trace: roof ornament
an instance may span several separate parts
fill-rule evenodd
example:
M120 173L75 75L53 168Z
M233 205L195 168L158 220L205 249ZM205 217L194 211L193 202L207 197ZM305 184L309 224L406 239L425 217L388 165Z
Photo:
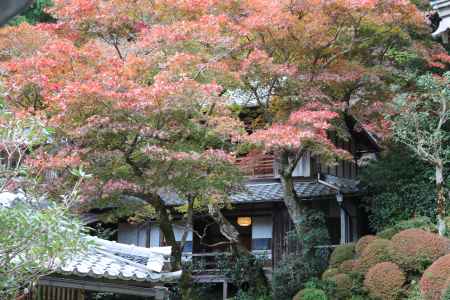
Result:
M441 37L444 44L448 44L448 32L450 28L450 0L431 0L430 3L432 8L437 11L438 14L440 18L441 19L438 27L437 30L432 33L432 36L436 38Z

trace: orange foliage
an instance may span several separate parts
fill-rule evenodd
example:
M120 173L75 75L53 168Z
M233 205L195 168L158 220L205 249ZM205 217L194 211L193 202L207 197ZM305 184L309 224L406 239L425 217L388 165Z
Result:
M389 262L383 262L378 264L377 264L370 268L365 276L364 285L368 290L370 296L377 299L386 300L393 300L398 299L402 287L405 282L405 275L402 271L396 264Z
M375 239L364 249L361 255L355 264L355 271L363 274L367 272L370 268L379 263L384 262L391 261L392 257L392 242L388 240L382 239Z
M450 252L450 241L447 239L438 235L419 229L409 229L400 232L393 236L391 240L393 247L393 258L404 270L421 270L423 266L432 262L444 255Z
M442 257L435 261L430 267L426 269L420 281L421 292L425 300L440 300L443 293L447 287L448 282L450 278L450 254Z
M373 241L378 238L379 237L377 237L373 235L368 235L361 237L358 241L355 246L355 252L358 257L361 256L361 255L366 247Z

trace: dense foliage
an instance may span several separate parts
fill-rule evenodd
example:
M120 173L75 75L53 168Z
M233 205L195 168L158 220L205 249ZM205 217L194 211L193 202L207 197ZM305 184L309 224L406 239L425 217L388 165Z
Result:
M333 251L330 257L330 266L335 267L336 267L340 265L345 261L352 259L354 255L355 245L356 244L349 243L351 244L339 245L333 250Z
M42 276L51 273L55 267L69 259L74 255L82 253L85 248L86 244L81 235L82 225L71 216L67 215L67 211L55 205L43 210L24 204L20 204L11 208L0 208L0 299L13 299L26 288L32 288L34 283Z
M370 224L373 230L380 231L397 223L403 220L407 220L415 216L427 216L433 218L436 207L434 183L432 178L433 174L433 169L417 158L407 148L395 145L391 145L382 155L378 160L371 163L363 169L361 176L362 182L367 188L367 194L365 199L370 217Z
M328 299L326 295L322 290L313 288L307 288L300 291L294 296L293 300L326 300Z
M309 210L295 231L290 234L290 243L297 243L298 247L297 251L284 257L274 271L272 279L272 290L274 299L286 300L290 300L300 289L304 288L306 283L313 277L320 277L320 274L325 270L327 263L327 259L329 254L327 249L315 247L329 244L329 239L328 232L323 213L312 210Z
M435 184L436 196L435 200L436 204L436 209L435 213L438 225L439 234L443 236L446 232L446 225L444 220L447 214L447 193L445 183L445 167L450 161L450 133L449 128L450 124L449 120L450 110L450 72L445 72L442 76L430 73L419 77L415 83L416 88L413 92L401 94L396 98L393 104L394 112L391 117L392 121L393 137L394 140L405 145L412 150L416 157L421 160L432 166L435 172L433 177Z
M53 271L54 267L64 262L75 254L79 254L85 249L86 243L83 238L83 226L69 213L69 209L77 199L77 187L60 198L60 205L56 205L47 199L45 195L39 193L36 177L30 175L29 171L23 163L35 146L45 142L50 138L45 128L33 118L22 119L18 118L12 113L2 110L0 114L0 151L1 155L0 170L0 299L14 299L27 288L31 288L41 276ZM71 171L81 176L82 171Z
M401 231L409 229L421 229L430 232L436 232L435 224L431 220L431 218L427 217L415 217L407 220L400 221L392 226L387 227L383 230L377 233L377 237L387 239L391 239L395 235Z
M259 272L263 272L263 266L267 259L263 257L248 256L240 257L231 257L226 255L219 258L219 269L221 270L221 274L227 278L231 284L237 287L238 291L235 297L238 300L244 300L248 298L253 299L261 299L270 295L270 289L269 289L266 281L260 282L261 278L265 278L263 273L262 276L257 276Z

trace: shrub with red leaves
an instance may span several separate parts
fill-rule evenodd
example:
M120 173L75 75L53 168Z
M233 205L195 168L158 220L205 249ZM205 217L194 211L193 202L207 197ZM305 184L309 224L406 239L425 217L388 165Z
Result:
M424 272L420 282L421 293L425 300L440 300L444 294L447 287L448 282L450 282L450 254L449 254L442 257L437 260L428 268Z
M351 259L349 260L345 260L347 261L342 262L338 269L341 273L348 274L352 272L355 267L357 260Z
M383 262L392 261L392 242L388 240L382 239L375 239L365 248L360 257L355 264L354 271L360 273L365 274L370 268L379 263Z
M358 241L355 246L355 252L358 257L359 257L367 246L373 241L379 237L372 235L367 235L362 237L358 240Z
M376 299L387 300L393 300L398 299L402 291L402 287L405 282L405 275L401 269L395 264L391 262L382 262L370 268L365 277L364 284L368 291L370 296Z
M438 258L450 252L449 249L450 241L447 239L436 234L419 229L408 229L398 233L391 239L393 247L393 257L394 261L407 271L422 271Z

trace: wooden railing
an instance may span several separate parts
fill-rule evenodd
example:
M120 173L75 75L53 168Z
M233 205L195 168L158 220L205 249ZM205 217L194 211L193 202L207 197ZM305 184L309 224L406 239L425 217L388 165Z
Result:
M274 168L274 155L263 155L265 156L260 156L256 158L252 158L246 157L236 159L236 164L242 171L246 176L253 178L270 178L275 177L276 174Z
M229 261L229 263L232 261L233 257L232 253L226 252L213 252L209 253L183 253L183 261L186 266L189 266L194 274L204 274L217 273L221 271L225 264ZM262 260L265 266L271 266L271 252L269 251L265 253L260 252L254 254Z

